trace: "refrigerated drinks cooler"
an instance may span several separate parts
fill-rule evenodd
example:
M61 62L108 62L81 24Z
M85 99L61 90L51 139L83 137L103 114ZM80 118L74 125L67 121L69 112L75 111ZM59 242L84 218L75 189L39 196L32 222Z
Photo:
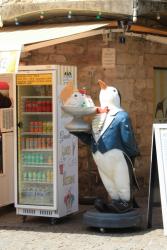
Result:
M15 188L16 192L15 203L17 214L28 216L42 216L54 218L62 217L75 212L78 210L78 150L77 139L63 127L72 119L62 111L61 106L60 93L64 86L71 80L76 87L76 67L72 66L49 66L24 66L20 68L19 72L16 76L16 87L15 98L16 102L15 109L16 124L15 129L15 163L16 167L15 180Z

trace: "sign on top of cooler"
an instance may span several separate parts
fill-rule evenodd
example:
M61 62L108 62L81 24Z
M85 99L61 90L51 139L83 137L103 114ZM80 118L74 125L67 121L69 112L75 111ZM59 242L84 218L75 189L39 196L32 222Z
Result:
M38 74L34 73L35 74L17 74L16 77L16 84L19 85L51 85L52 83L52 74L50 73L42 73Z

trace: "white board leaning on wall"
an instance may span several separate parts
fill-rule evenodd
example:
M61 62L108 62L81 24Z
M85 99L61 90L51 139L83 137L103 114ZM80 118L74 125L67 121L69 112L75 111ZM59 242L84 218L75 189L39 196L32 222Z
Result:
M159 180L160 192L161 200L162 214L164 231L164 235L166 235L167 237L167 124L163 124L154 124L153 127L153 135L155 138L156 152L157 158L158 172Z

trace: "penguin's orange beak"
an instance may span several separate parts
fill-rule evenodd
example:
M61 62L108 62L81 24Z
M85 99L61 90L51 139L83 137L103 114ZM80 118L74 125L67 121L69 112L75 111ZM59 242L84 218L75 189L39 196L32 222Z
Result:
M107 88L107 84L101 80L98 80L98 84L99 84L101 89L106 89Z

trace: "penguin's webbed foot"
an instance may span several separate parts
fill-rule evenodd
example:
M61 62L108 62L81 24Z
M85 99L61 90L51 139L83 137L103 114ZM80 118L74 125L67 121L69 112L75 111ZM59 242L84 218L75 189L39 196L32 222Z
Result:
M111 203L107 203L105 202L101 199L96 199L94 203L95 208L99 211L105 213L124 213L132 210L133 209L133 205L131 201L128 202L119 200L112 200L112 202Z
M97 198L94 203L95 208L99 211L102 212L107 212L108 208L107 209L107 205L102 199L98 198Z
M116 213L124 213L132 210L133 209L133 205L131 201L126 202L128 201L116 200L112 200L112 202L108 204L107 203L108 210L112 212L114 211Z

